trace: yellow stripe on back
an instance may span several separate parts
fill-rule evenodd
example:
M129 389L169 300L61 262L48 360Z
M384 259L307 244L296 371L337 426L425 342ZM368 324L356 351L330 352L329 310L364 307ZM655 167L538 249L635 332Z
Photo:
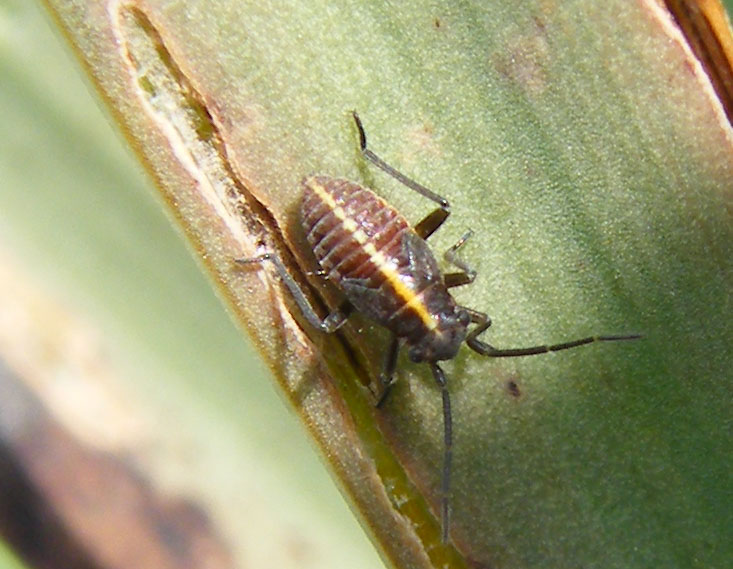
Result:
M344 230L350 234L369 256L371 261L378 269L381 274L401 300L417 314L427 329L432 330L437 327L437 323L430 313L421 297L408 287L401 279L393 264L389 262L382 252L377 250L373 243L369 242L369 237L357 224L352 218L348 217L343 208L337 204L332 195L320 184L311 178L307 183L314 192L328 207L341 223Z

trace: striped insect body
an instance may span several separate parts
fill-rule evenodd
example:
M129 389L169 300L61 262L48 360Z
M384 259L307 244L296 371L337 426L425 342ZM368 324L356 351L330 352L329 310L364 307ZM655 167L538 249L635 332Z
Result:
M410 358L415 362L447 360L454 357L465 338L470 320L468 313L458 308L447 289L433 252L402 215L370 190L350 181L315 175L303 181L302 220L307 239L321 267L343 291L355 309L391 331L396 337L403 338L409 347Z

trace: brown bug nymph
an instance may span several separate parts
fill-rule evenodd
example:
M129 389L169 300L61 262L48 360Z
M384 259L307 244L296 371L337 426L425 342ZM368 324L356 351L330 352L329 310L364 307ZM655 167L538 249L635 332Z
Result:
M385 400L392 382L400 346L406 344L411 361L427 363L442 394L444 425L444 447L441 510L443 542L448 540L450 505L449 499L452 449L452 421L450 399L444 372L437 362L453 359L464 341L474 351L487 357L517 357L567 349L594 342L636 339L638 335L594 336L559 344L510 349L498 349L476 338L492 324L487 314L456 304L448 289L473 282L476 275L456 254L471 233L467 233L445 253L446 260L460 270L443 275L426 239L440 227L449 215L449 204L445 199L400 173L367 148L366 136L358 115L354 111L353 116L359 134L360 148L366 159L414 191L437 203L438 207L413 228L400 213L370 190L356 183L326 176L312 176L303 180L302 223L307 239L322 270L330 280L343 290L346 299L339 308L321 320L298 285L277 256L267 253L256 258L239 260L242 264L271 260L310 324L325 332L333 332L342 325L351 312L357 311L390 330L392 337L383 366L377 406ZM477 325L469 331L471 322Z

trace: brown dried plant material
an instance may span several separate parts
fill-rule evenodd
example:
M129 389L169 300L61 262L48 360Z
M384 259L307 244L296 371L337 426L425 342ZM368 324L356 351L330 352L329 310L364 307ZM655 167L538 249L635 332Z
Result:
M55 420L15 374L3 365L0 369L0 397L4 405L0 417L0 532L31 566L47 569L123 569L133 567L140 569L197 569L203 567L234 568L230 553L202 508L190 500L161 494L132 464L129 457L92 448L74 436Z
M719 0L665 0L665 4L684 34L687 41L708 75L724 107L729 120L733 122L733 40L729 18L724 7Z

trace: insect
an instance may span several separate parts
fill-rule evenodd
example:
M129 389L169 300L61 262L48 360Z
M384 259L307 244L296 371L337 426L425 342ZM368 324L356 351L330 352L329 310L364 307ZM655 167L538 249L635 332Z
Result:
M441 494L441 534L444 542L448 541L450 526L450 483L453 446L451 401L445 374L439 362L455 358L464 341L469 348L481 355L494 358L527 356L564 350L595 342L639 339L639 334L592 336L557 344L505 349L496 348L478 338L492 323L487 314L457 304L448 289L472 283L477 275L456 253L471 235L470 230L444 254L445 259L459 270L444 275L426 241L449 217L450 206L447 200L393 168L368 148L365 131L357 113L353 112L362 155L371 163L417 193L439 205L413 228L400 213L372 191L352 181L324 176L311 176L302 181L301 221L306 237L324 274L343 291L346 300L324 319L320 318L299 286L276 255L269 253L237 262L248 264L269 261L273 264L309 323L322 332L332 333L342 326L353 311L357 311L390 330L392 335L379 380L381 392L378 396L377 407L384 402L391 387L400 347L406 345L411 361L427 363L442 396L444 449Z

